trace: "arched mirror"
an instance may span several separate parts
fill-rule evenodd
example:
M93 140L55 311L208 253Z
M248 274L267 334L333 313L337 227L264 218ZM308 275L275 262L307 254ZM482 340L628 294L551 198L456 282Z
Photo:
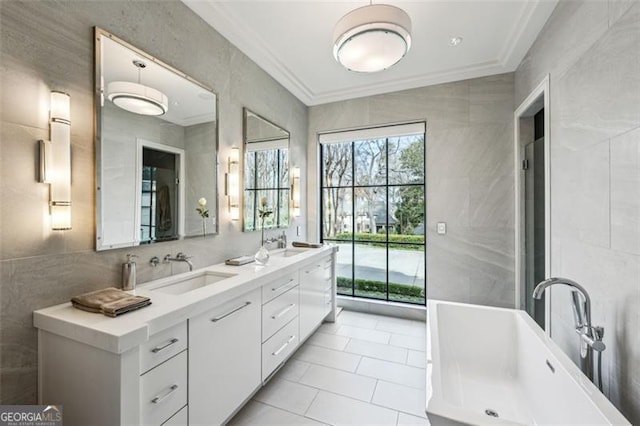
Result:
M216 180L217 140L217 96L210 89L192 78L102 29L95 28L96 61L96 160L97 174L96 211L97 216L96 249L102 250L168 241L217 233L217 184Z
M289 141L290 137L289 132L257 114L245 108L244 113L244 191L243 210L244 231L250 231L263 229L284 228L289 227L290 211Z

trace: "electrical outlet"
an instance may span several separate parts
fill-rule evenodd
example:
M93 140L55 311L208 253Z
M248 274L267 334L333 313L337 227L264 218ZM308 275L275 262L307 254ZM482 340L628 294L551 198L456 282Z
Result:
M438 222L437 225L437 234L444 235L446 234L446 223L444 222Z

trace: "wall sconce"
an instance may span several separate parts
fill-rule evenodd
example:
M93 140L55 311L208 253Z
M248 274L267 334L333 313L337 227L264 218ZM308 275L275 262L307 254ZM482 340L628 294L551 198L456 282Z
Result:
M228 203L231 220L239 220L240 216L239 189L240 191L240 168L239 157L240 149L237 147L232 147L228 158L227 171L225 175L225 194L228 198Z
M292 215L294 217L300 217L300 174L301 172L300 167L295 166L291 170L291 177L292 181L291 186Z
M71 165L70 146L71 142L70 121L70 96L64 92L51 91L50 120L50 141L40 140L40 181L50 184L50 199L49 204L52 230L71 230Z

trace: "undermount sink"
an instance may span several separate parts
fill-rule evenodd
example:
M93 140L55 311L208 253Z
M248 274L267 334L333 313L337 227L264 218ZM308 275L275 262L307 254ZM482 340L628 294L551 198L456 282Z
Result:
M301 248L288 248L286 249L273 251L271 254L272 257L289 257L297 255L305 252L309 249Z
M228 274L208 271L204 271L195 275L191 275L165 283L163 282L155 286L146 287L150 290L163 293L176 295L181 294L216 283L235 276L237 274Z

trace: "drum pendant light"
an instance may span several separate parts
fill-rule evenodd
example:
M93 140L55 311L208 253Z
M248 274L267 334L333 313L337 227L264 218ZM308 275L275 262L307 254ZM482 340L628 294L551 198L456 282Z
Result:
M411 20L408 14L398 7L382 4L371 4L351 11L341 18L336 25L334 32L334 46L333 51L335 59L348 70L367 73L380 71L388 68L399 62L411 48Z
M137 114L157 116L165 114L168 110L168 99L166 95L158 90L140 83L140 71L146 67L145 62L138 60L134 60L133 64L138 70L138 83L126 81L116 81L109 83L107 87L108 99L120 108Z

